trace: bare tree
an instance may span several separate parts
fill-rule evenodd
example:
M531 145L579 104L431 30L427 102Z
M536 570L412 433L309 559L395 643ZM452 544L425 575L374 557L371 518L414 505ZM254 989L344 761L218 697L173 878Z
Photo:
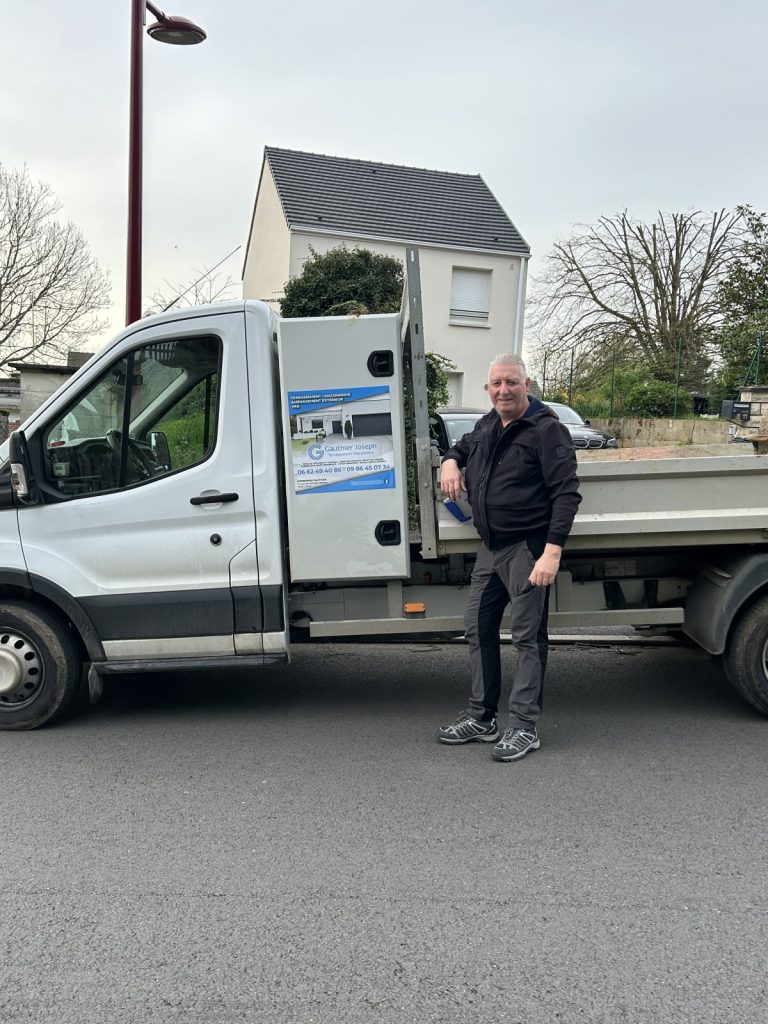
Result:
M223 301L234 298L233 291L236 287L236 283L229 274L224 276L216 271L218 267L242 247L240 245L211 269L193 270L194 276L191 281L184 284L174 285L168 280L164 281L165 288L155 292L147 304L145 315L164 311L174 308L182 308Z
M0 163L0 368L10 362L28 360L36 353L48 359L63 355L103 329L106 322L97 315L110 304L110 286L108 278L95 259L83 235L73 224L61 222L57 216L62 206L46 183L31 181L27 169L9 170Z
M547 263L545 274L535 285L531 306L531 329L540 366L546 353L548 363L562 371L572 352L596 373L603 372L616 352L642 360L654 376L669 380L674 379L679 353L685 353L685 376L690 383L698 383L706 373L713 334L721 316L716 287L727 270L744 215L738 209L734 214L723 210L707 215L700 212L660 214L651 225L632 220L626 212L601 218L596 224L581 226L570 240L556 243Z

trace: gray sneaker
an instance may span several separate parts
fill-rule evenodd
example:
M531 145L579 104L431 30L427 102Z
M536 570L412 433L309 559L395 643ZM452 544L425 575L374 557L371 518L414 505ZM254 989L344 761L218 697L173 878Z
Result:
M498 744L493 748L492 755L495 760L505 762L513 761L521 758L531 751L538 749L541 743L535 728L531 730L518 728L507 728Z
M493 742L499 738L499 732L495 718L487 722L482 722L471 716L466 712L462 712L454 723L439 728L437 734L439 742L449 744L462 744L472 741Z

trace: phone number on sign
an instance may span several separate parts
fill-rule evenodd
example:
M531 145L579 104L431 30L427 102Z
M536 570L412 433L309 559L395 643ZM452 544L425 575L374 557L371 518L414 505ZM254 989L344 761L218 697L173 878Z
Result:
M324 466L301 468L296 469L296 476L308 477L309 476L328 476L348 473L373 472L383 468L380 466L369 464L360 464L341 467L326 467Z

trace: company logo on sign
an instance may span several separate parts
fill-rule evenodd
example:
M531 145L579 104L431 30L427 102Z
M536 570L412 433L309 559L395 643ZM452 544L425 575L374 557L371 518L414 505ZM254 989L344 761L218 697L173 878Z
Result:
M318 460L324 457L325 453L324 447L318 444L313 444L307 449L307 453L312 460Z

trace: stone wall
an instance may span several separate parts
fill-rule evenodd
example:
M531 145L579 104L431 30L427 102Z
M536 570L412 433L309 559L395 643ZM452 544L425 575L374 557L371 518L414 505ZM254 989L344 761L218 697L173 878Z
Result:
M594 427L618 438L620 447L656 447L674 445L709 444L725 444L729 442L731 425L728 421L705 419L671 419L627 418L591 418L590 423Z
M751 404L747 420L738 420L738 427L739 433L746 436L755 435L765 435L768 431L768 386L751 386L742 388L739 397L739 402Z

